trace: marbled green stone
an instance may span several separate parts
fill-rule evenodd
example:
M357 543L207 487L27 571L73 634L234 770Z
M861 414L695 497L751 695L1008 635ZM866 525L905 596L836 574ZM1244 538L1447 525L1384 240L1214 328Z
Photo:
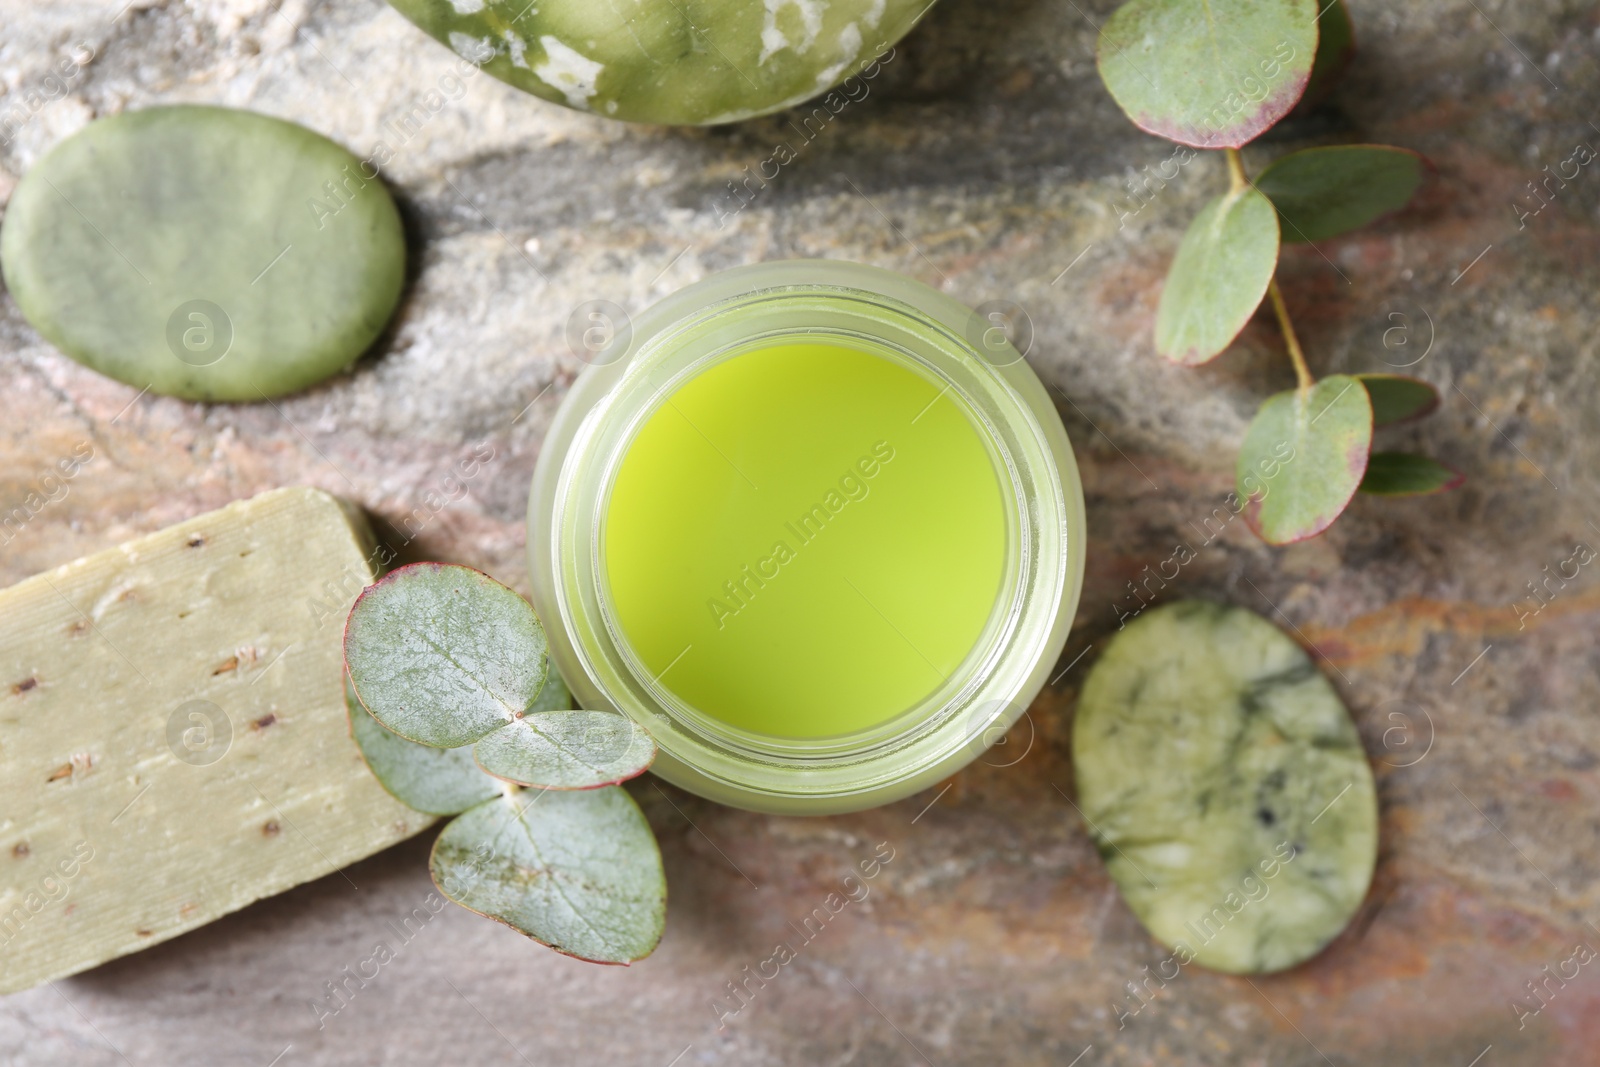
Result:
M292 123L244 111L200 106L171 106L136 111L97 121L53 148L21 179L7 208L0 249L6 283L26 318L45 338L75 360L134 387L195 400L255 400L303 389L353 363L381 332L397 303L404 279L405 244L398 211L380 180L363 178L360 161L332 141Z
M890 62L893 46L925 13L934 0L671 0L667 2L562 0L390 0L394 8L439 41L495 77L546 100L624 120L660 124L720 124L760 115L806 101L858 73L865 82L875 76L874 62ZM827 112L836 112L871 91L864 83L837 94Z
M1111 641L1083 686L1072 737L1079 804L1112 875L1129 906L1154 937L1174 950L1175 960L1233 973L1271 972L1293 966L1315 955L1347 924L1367 892L1377 856L1377 805L1372 773L1351 718L1330 684L1298 646L1269 622L1245 609L1186 600L1146 611Z

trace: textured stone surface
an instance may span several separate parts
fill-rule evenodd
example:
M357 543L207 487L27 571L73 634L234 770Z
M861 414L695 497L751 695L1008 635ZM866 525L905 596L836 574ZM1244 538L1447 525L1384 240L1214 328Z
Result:
M562 331L579 302L604 298L631 309L720 266L792 255L844 256L903 270L971 303L1008 296L1030 309L1038 339L1030 359L1056 387L1089 494L1089 578L1061 674L999 751L939 790L875 812L809 821L741 814L645 781L631 786L662 838L671 896L666 937L652 958L623 970L570 962L457 908L411 924L411 940L321 1028L309 1001L364 960L427 895L427 836L327 878L93 973L0 1001L0 1060L22 1064L241 1064L624 1063L1053 1064L1142 1064L1402 1064L1495 1065L1585 1062L1600 1037L1600 975L1588 964L1520 1028L1510 1002L1600 937L1596 616L1600 595L1592 565L1551 581L1538 615L1527 584L1572 568L1576 542L1597 543L1594 292L1600 280L1600 171L1584 166L1536 216L1529 183L1599 137L1587 124L1600 80L1600 12L1577 2L1352 4L1361 53L1327 103L1244 154L1256 173L1275 150L1334 141L1392 142L1428 153L1441 175L1413 211L1335 243L1287 250L1283 287L1317 373L1381 371L1406 360L1445 393L1439 415L1382 433L1380 448L1421 444L1470 477L1457 493L1415 501L1359 499L1325 537L1273 551L1232 521L1207 545L1201 528L1232 486L1234 454L1255 404L1293 379L1269 318L1258 318L1231 352L1199 370L1163 365L1150 344L1159 280L1189 217L1226 185L1221 160L1202 153L1136 214L1123 182L1173 149L1131 128L1095 79L1090 46L1112 3L942 0L856 103L805 144L782 115L726 130L630 128L534 101L485 76L431 114L423 98L451 68L449 54L374 0L133 4L0 0L0 122L27 118L0 157L0 195L43 149L98 113L178 99L245 105L310 124L364 155L414 105L425 117L385 170L411 228L414 275L395 326L350 374L273 405L207 406L143 397L52 352L0 297L0 503L16 508L49 464L91 439L98 458L5 544L0 575L7 582L274 485L310 482L355 498L413 538L405 554L479 565L526 593L521 514L542 429L578 369ZM1118 1030L1134 982L1166 955L1127 912L1070 804L1069 722L1085 665L1133 602L1124 583L1154 579L1181 538L1197 553L1161 594L1231 600L1269 614L1305 642L1351 708L1377 769L1382 837L1373 893L1347 934L1307 966L1250 983L1187 969ZM895 857L809 943L794 928L883 840ZM782 939L799 952L721 1031L711 1005ZM788 140L798 155L740 212L726 187ZM97 56L49 102L44 78L83 39ZM492 456L465 482L462 462Z

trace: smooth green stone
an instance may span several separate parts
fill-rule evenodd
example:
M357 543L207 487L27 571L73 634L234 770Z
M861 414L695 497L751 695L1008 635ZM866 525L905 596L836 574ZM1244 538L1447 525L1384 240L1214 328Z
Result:
M1174 950L1177 966L1189 961L1230 974L1272 972L1293 966L1318 953L1347 923L1367 893L1377 854L1377 805L1372 773L1353 723L1337 695L1300 647L1269 622L1247 610L1185 600L1145 611L1112 640L1084 684L1072 735L1079 804L1115 882L1135 914L1155 938Z
M0 232L0 267L23 314L41 335L77 361L137 388L195 400L257 400L302 389L352 364L382 331L397 303L404 279L405 245L399 213L381 181L363 177L360 161L332 141L292 123L245 111L201 106L170 106L136 111L97 121L52 149L18 182Z
M892 47L932 5L932 0L670 0L664 3L612 0L391 0L392 7L465 59L511 85L555 103L624 120L647 123L707 125L734 122L801 103L858 74L861 82L840 90L813 125L826 125L838 111L869 94L878 63L892 61ZM796 137L816 136L803 129Z

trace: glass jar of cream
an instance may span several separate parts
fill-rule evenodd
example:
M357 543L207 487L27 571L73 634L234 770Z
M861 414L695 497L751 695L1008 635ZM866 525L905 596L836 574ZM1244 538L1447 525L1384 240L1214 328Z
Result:
M529 500L528 537L534 603L548 633L552 658L583 707L622 710L649 728L660 747L655 774L712 800L764 812L818 814L863 809L907 796L956 771L1003 735L1039 691L1063 646L1077 603L1084 564L1083 496L1069 442L1044 388L997 324L916 281L876 268L834 261L782 261L734 269L706 278L655 304L615 334L568 393L542 448Z

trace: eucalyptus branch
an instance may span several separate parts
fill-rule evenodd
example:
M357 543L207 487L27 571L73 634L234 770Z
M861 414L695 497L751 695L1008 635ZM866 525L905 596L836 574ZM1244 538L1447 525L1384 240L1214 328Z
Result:
M1235 193L1249 186L1250 182L1243 168L1241 153L1238 149L1229 147L1224 150L1230 178L1230 191Z
M1309 391L1314 383L1314 379L1309 370L1275 276L1268 286L1268 294L1285 341L1288 353L1294 365L1299 389L1303 392Z
M1250 505L1243 513L1247 524L1269 544L1286 544L1316 535L1331 524L1359 491L1384 496L1422 495L1459 486L1460 474L1426 456L1373 450L1375 429L1425 415L1439 406L1438 390L1422 378L1382 372L1312 376L1276 277L1284 245L1334 239L1408 206L1432 169L1414 150L1382 145L1327 145L1290 152L1275 159L1252 180L1239 151L1298 107L1313 107L1347 66L1354 44L1345 0L1308 5L1302 0L1126 0L1102 27L1096 57L1103 81L1124 112L1143 130L1195 148L1223 151L1230 188L1206 203L1185 232L1167 273L1153 325L1156 352L1185 367L1205 364L1228 350L1269 300L1297 377L1297 388L1276 393L1261 405L1246 431L1234 472L1237 497ZM1238 30L1245 28L1283 43L1269 57L1247 44ZM1146 71L1153 63L1173 76L1153 82ZM1255 81L1276 91L1243 93ZM1218 96L1202 87L1231 87L1237 91Z
M1268 294L1296 374L1298 386L1302 393L1309 391L1314 383L1276 278L1274 266L1274 274L1268 285ZM1244 169L1240 151L1236 148L1226 148L1225 152L1230 178L1230 192L1236 193L1253 185Z

